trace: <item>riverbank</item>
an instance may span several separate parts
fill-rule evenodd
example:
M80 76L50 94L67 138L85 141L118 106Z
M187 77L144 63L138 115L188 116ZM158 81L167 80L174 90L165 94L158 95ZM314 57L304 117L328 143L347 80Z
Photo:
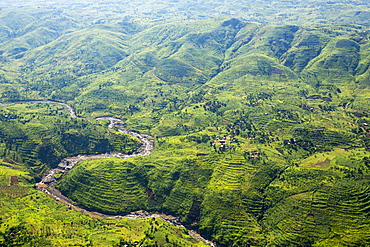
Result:
M153 217L160 218L176 226L186 228L189 234L198 240L203 242L209 246L216 246L216 244L203 238L195 231L184 226L181 222L179 218L174 216L160 213L149 213L141 210L125 215L108 215L88 210L82 206L77 204L64 195L55 187L56 183L66 175L68 171L74 168L76 164L80 161L92 159L101 159L114 157L122 159L126 159L139 156L146 156L151 154L154 149L154 142L151 136L140 134L130 130L127 130L124 126L124 121L111 117L99 117L98 119L109 120L110 122L107 128L114 128L123 133L137 137L142 143L141 147L134 153L129 155L120 153L108 153L93 155L79 155L62 159L56 168L48 170L43 174L40 182L36 183L35 188L47 194L59 203L64 205L75 211L83 213L95 218L102 218L117 219L121 218L138 219L144 219ZM26 101L10 103L0 103L0 104L5 105L21 103L25 104L28 103L35 103L58 104L66 108L69 112L71 118L90 119L77 116L73 107L61 102L46 100L44 101Z

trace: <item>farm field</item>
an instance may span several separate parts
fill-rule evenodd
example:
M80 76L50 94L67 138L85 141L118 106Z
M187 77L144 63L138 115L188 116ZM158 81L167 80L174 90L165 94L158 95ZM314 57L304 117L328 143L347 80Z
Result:
M136 211L175 216L186 227L197 231L205 238L222 246L370 246L369 194L370 162L370 27L368 15L369 5L366 1L274 1L208 2L204 0L193 3L183 1L115 2L86 1L53 3L40 0L30 4L23 2L5 2L0 12L0 246L206 246L205 242L189 234L185 228L172 225L160 218L139 219L90 217L87 212L109 215L126 215ZM72 157L87 157L111 157L99 159L83 159L70 169L54 175L52 185L86 212L75 212L39 189L47 171L58 170L60 162ZM152 145L143 151L145 137Z

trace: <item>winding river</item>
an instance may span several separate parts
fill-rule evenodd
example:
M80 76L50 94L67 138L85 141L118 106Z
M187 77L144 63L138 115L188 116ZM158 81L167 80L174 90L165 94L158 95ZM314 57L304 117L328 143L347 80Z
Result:
M124 128L124 121L111 117L99 117L98 119L105 119L111 121L107 128L117 128L120 132L134 136L141 140L142 146L134 153L130 155L119 153L109 153L94 155L81 155L65 158L60 162L56 168L47 171L43 174L40 182L36 183L35 188L47 194L59 203L67 206L76 211L84 213L92 217L99 218L113 218L117 219L121 218L142 219L153 217L161 218L176 226L182 227L187 229L189 234L199 241L201 241L210 246L216 247L216 244L200 236L196 231L186 228L181 222L179 218L171 215L155 213L148 213L141 210L125 215L108 215L93 211L91 211L75 203L67 197L62 194L59 190L54 187L57 182L56 175L62 173L64 173L70 170L80 161L91 159L98 159L115 157L122 159L126 159L139 156L148 156L154 149L154 142L151 136L137 133L133 131ZM73 107L65 103L49 100L41 100L39 101L22 101L11 103L0 103L0 105L7 105L24 103L35 103L58 104L68 109L72 118L89 119L87 118L77 116Z

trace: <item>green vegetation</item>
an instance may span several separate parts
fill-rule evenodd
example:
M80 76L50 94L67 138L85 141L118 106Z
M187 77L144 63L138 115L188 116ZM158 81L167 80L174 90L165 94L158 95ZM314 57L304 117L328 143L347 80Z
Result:
M83 245L90 246L189 246L202 244L187 235L184 229L176 228L158 219L135 220L123 219L95 219L68 209L32 187L44 171L55 167L63 157L111 152L132 153L139 148L139 139L108 128L108 121L94 118L110 116L122 119L128 129L153 136L156 149L148 156L124 160L113 158L80 162L65 175L58 175L57 188L74 201L89 210L115 215L141 210L175 215L210 239L227 246L366 246L370 244L369 198L370 150L369 64L370 58L368 3L361 0L351 4L346 1L298 1L294 3L277 1L268 5L257 1L241 11L245 3L227 4L217 0L212 6L224 10L224 16L231 15L244 18L206 18L211 16L203 1L197 1L198 11L188 18L192 9L184 3L153 2L143 3L132 1L130 7L135 16L128 15L119 3L113 10L110 2L102 6L96 15L92 14L95 5L83 5L88 14L82 17L73 3L60 12L61 3L54 9L25 7L16 11L6 8L0 10L0 93L2 102L14 102L0 106L0 245L59 246ZM73 106L80 119L70 117L61 105L22 102L20 101L53 99Z
M62 182L59 189L67 196L71 199L77 201L83 205L91 209L101 211L106 213L115 214L123 212L130 212L139 209L144 209L149 198L144 194L147 186L147 179L144 172L139 169L133 164L126 161L116 162L109 160L96 161L96 159L84 162L70 172L66 178ZM95 186L101 188L100 190L93 189Z
M31 168L38 173L49 167L56 167L62 158L80 154L98 154L112 151L126 153L131 153L137 149L139 145L139 141L131 136L120 133L116 131L107 129L106 123L91 121L83 119L73 119L66 116L66 111L63 106L47 105L42 103L34 104L0 105L0 136L1 144L0 148L1 156L9 162L22 163Z
M1 246L123 246L127 244L131 246L205 246L189 236L184 228L175 227L161 219L154 218L142 219L95 219L81 213L73 211L62 205L55 204L55 201L43 193L29 188L28 194L21 197L14 198L4 197L1 193L0 197L2 202L1 210L1 214L3 218L1 226L0 243Z
M33 184L39 179L35 173L39 171L33 163L28 164L27 161L38 162L44 166L55 166L54 162L50 164L44 158L52 156L41 153L37 156L37 147L31 146L30 150L36 153L33 157L26 159L24 155L28 154L19 140L20 146L13 149L7 147L10 141L4 137L2 141L3 154L4 158L0 162L0 246L123 246L127 244L131 246L204 246L203 244L189 236L184 228L175 227L161 219L154 218L142 219L96 219L70 209L64 205L60 205L47 195L33 188ZM63 133L60 128L64 127L75 134L83 131L81 137L71 140L74 147L80 148L77 139L90 137L87 130L93 131L95 138L79 140L94 145L114 149L115 145L119 147L118 151L131 152L137 148L138 141L129 136L117 133L113 139L108 136L113 134L108 132L106 126L98 122L78 119L71 119L53 114L59 106L41 104L13 105L2 106L3 117L8 116L1 123L5 125L13 122L13 130L18 130L15 126L25 125L19 131L24 130L24 138L31 143L37 141L39 137L47 138L47 134L55 138L59 138L57 143L59 148L65 148L65 153L72 154L68 146L61 146ZM84 152L88 153L96 150L85 147ZM60 157L55 157L58 161L66 155L57 153ZM80 129L78 124L84 123L84 128ZM58 124L54 122L64 120L63 124ZM38 125L30 125L34 121L38 121ZM98 139L99 135L105 136L105 139ZM10 130L6 133L18 134ZM53 144L52 140L48 142L49 146ZM38 132L32 128L37 126ZM22 123L26 118L29 122ZM78 152L83 151L76 148ZM61 113L65 114L65 109Z

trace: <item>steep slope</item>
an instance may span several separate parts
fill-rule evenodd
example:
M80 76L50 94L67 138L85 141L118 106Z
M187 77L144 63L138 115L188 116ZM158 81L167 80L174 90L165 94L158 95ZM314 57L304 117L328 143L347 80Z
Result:
M113 115L123 119L129 128L155 136L156 148L150 156L136 158L126 162L107 160L81 163L58 184L63 192L86 207L105 212L115 213L141 209L172 213L199 228L201 232L227 246L310 246L367 245L369 241L368 198L369 149L370 143L369 114L369 50L368 29L357 26L337 26L325 24L289 25L265 25L232 19L203 20L139 26L136 30L133 25L112 24L98 25L67 33L44 45L19 52L21 59L4 53L5 69L15 69L12 73L4 71L4 82L0 87L3 99L9 101L30 98L52 98L73 103L80 116L91 117ZM59 130L65 136L63 145L70 139L76 142L68 147L68 153L82 152L87 143L96 143L92 131L81 132L83 128L95 130L91 124L78 123L80 132ZM25 164L31 163L39 146L27 139L4 138L14 158L17 152L25 154ZM3 133L12 132L17 138L25 133L30 137L50 131L39 120L29 123L19 123L14 131L5 123ZM39 28L13 41L27 43L25 39ZM11 75L18 80L7 80ZM92 151L107 150L101 147ZM46 144L41 137L39 144ZM23 75L17 69L20 64Z
M352 83L355 79L354 77L355 71L359 63L360 55L359 56L360 47L357 42L344 37L342 38L339 37L329 42L327 46L323 49L322 54L312 61L308 66L305 71L317 74L318 75L318 79L325 83L333 82L338 81L340 82L345 80Z
M320 54L322 50L326 45L330 38L325 35L318 30L317 31L311 30L310 31L306 30L302 30L296 35L291 48L285 53L281 59L283 64L288 67L292 68L295 72L300 72L306 67L309 62Z
M298 168L292 168L288 170L268 188L267 195L268 200L271 205L266 214L266 227L273 232L270 239L270 244L281 246L307 244L328 245L332 246L339 245L353 246L368 245L369 224L368 218L368 182L366 178L368 173L368 164L363 162L359 159L353 158L359 155L361 151L357 150L350 152L346 155L339 157L338 152L323 156L319 162L314 163L315 159L309 158L310 162ZM284 191L278 188L285 188Z
M61 159L71 155L103 153L109 151L116 151L126 153L132 153L139 146L139 140L126 135L118 133L112 130L108 131L106 127L97 125L86 120L78 119L66 119L67 115L62 114L63 108L57 106L39 105L34 103L29 105L0 105L0 139L2 144L0 147L1 156L17 163L22 163L37 172L41 172L48 167L54 167L59 163ZM38 114L35 114L36 110Z
M28 65L31 70L35 69L32 64L37 64L39 72L52 69L56 73L63 68L63 71L69 70L79 76L88 73L104 70L112 66L127 55L126 51L127 49L126 39L125 35L107 30L95 29L85 29L65 36L47 45L30 52L22 59L24 63Z
M84 162L70 172L70 173L59 186L60 190L67 196L73 200L77 201L87 208L111 214L122 214L141 209L146 209L147 196L146 195L146 179L145 174L140 174L140 169L133 164L128 162L113 160L102 161L104 162L98 162L94 160ZM92 191L90 188L94 188Z
M177 34L169 33L165 26L160 31L156 26L156 40L152 41L151 47L156 46L156 50L150 49L150 52L146 52L135 55L134 59L143 66L154 68L153 73L161 80L170 84L177 83L185 83L189 84L198 83L204 83L217 73L222 65L226 50L234 41L237 31L245 25L237 19L230 19L221 23L217 22L206 22L196 23L190 22L185 24L181 24L176 29L182 30L188 33L181 33L176 37ZM136 36L133 40L141 40L146 38L144 37L155 30L150 30L147 32ZM196 28L197 32L192 31Z
M2 25L7 27L15 32L17 32L23 28L37 19L36 17L32 16L32 14L30 13L19 11L10 11L8 12L2 13L2 15L0 18Z

